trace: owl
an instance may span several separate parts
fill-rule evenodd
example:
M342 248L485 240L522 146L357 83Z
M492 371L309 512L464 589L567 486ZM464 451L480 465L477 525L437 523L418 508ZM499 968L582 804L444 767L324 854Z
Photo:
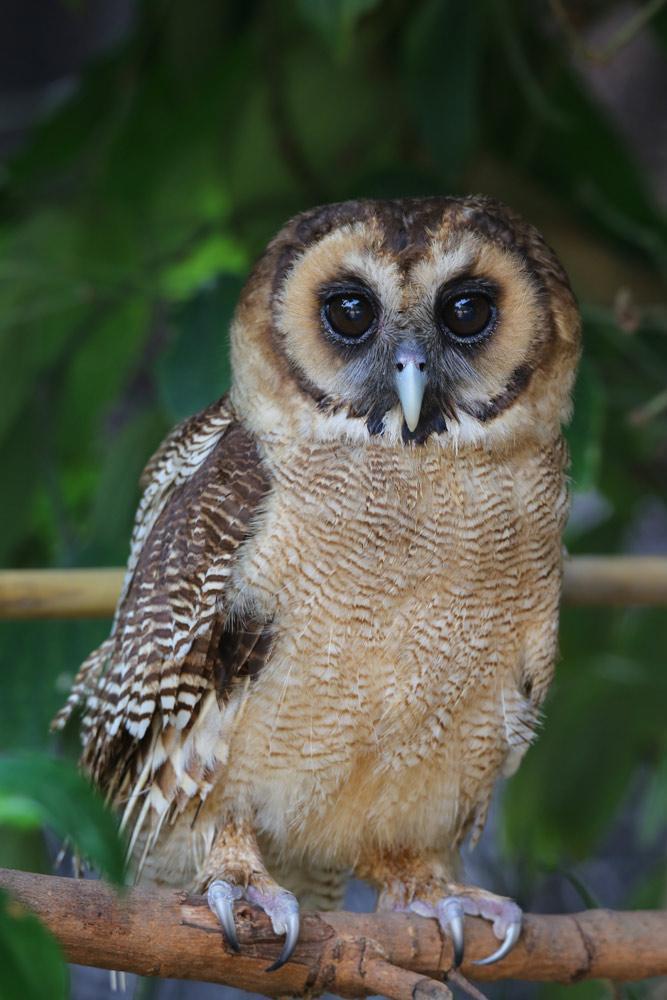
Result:
M239 950L233 904L241 898L265 910L283 941L274 969L290 959L299 933L299 906L336 907L351 873L378 888L378 907L433 916L452 939L456 964L463 961L465 914L490 920L500 944L484 963L502 959L519 939L522 912L513 901L466 883L458 861L461 844L479 837L497 778L513 773L534 736L556 657L563 527L568 507L564 437L579 349L579 316L566 274L538 232L505 206L482 196L344 202L317 208L292 218L269 244L242 292L231 329L233 382L229 394L174 429L145 468L127 572L110 636L84 663L55 725L60 728L78 705L82 714L83 766L119 811L136 879L206 892L230 949Z

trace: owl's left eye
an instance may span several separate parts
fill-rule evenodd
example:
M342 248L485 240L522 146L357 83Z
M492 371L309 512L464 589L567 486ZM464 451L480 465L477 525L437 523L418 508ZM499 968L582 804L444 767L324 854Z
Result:
M450 290L440 295L436 308L437 319L442 330L452 339L460 343L465 342L471 343L482 339L492 331L497 317L497 309L494 299L486 289L473 287L469 288L464 287L454 290Z
M370 298L361 292L351 290L332 294L325 301L323 307L323 315L327 325L334 334L349 341L355 341L364 337L372 328L376 318L376 313L374 305Z

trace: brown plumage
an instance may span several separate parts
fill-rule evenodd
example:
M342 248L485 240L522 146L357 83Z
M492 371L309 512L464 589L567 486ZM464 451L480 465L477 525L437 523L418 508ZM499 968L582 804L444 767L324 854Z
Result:
M482 912L502 936L519 922L513 903L454 883L456 851L467 833L479 834L497 776L513 772L532 739L556 656L562 530L567 510L562 422L567 419L580 338L576 307L564 271L539 234L504 206L480 197L346 203L317 209L293 219L272 242L247 283L232 327L233 383L231 394L174 430L147 467L125 585L110 637L83 665L57 724L62 726L75 705L83 705L83 763L125 816L137 869L158 882L205 887L233 945L228 902L242 893L271 913L276 928L294 938L294 904L273 879L282 879L312 903L336 905L345 873L353 870L380 886L382 904L435 914L460 945L462 912Z

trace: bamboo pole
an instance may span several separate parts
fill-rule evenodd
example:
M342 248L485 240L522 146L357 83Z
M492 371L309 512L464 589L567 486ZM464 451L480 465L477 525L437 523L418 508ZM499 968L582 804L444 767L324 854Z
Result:
M567 560L565 566L563 596L566 603L573 605L627 606L639 605L650 606L667 606L667 557L653 556L577 556Z
M271 996L327 992L342 996L381 995L398 998L450 996L440 981L451 969L452 950L448 939L441 936L435 921L407 914L303 913L301 935L292 960L278 972L267 974L266 967L277 958L281 945L264 914L243 903L237 904L236 915L241 954L230 954L224 943L219 925L201 896L155 888L134 888L119 895L107 884L0 869L0 886L8 890L16 900L37 914L60 942L67 958L75 963L154 976L205 980ZM489 953L497 944L488 923L476 918L466 918L467 955L462 974L478 980L519 979L573 983L588 977L627 981L667 975L667 911L619 912L596 910L566 916L526 915L521 940L507 958L494 966L478 967L471 962Z
M95 569L58 569L6 570L0 571L0 619L57 619L80 618L106 618L112 616L120 591L125 570L117 568Z
M104 618L112 616L123 580L124 570L117 568L86 569L0 570L0 619L37 619ZM667 557L625 556L576 556L566 561L563 592L564 602L571 605L626 606L667 606Z

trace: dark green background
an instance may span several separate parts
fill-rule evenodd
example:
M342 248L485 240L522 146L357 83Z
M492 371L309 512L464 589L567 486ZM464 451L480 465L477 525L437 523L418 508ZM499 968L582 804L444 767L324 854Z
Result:
M504 0L327 0L154 2L139 3L130 33L104 54L87 63L70 97L38 122L0 173L0 561L10 567L115 565L125 562L141 467L169 427L224 392L229 382L227 328L239 289L253 259L289 215L317 203L359 196L484 192L507 201L542 229L570 271L585 320L585 347L571 438L576 509L594 514L574 516L567 540L572 552L623 552L638 538L663 549L667 479L667 310L664 300L667 231L652 179L611 113L593 99L582 39L612 4L571 3L569 29L550 4ZM667 615L659 611L565 610L561 660L540 740L506 790L495 826L502 853L490 862L492 882L530 907L583 908L588 892L600 906L665 905L667 810ZM47 724L82 657L107 633L108 622L3 624L0 749L48 747ZM606 997L608 985L539 989L538 996ZM641 32L664 52L667 42L665 8ZM72 19L88 16L83 0L68 5Z

